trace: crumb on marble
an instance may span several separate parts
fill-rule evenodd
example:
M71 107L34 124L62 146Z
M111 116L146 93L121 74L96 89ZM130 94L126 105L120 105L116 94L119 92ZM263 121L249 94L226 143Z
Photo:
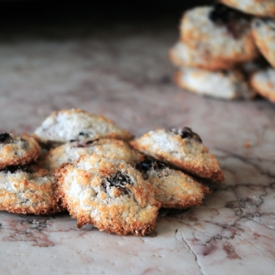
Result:
M245 141L243 146L245 147L243 148L250 148L251 147L251 143L249 141Z

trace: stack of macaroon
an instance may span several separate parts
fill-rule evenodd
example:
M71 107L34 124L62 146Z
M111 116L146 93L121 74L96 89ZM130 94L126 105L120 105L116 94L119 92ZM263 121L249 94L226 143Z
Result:
M25 134L20 136L9 133L0 133L0 210L21 214L52 214L67 210L73 218L77 219L77 224L79 228L87 224L91 224L100 230L121 235L146 235L151 234L155 226L159 208L170 208L183 209L201 204L205 196L210 193L210 189L202 181L220 183L225 179L216 159L203 144L201 138L188 127L180 129L173 128L169 130L161 129L150 131L139 138L133 140L133 135L107 118L77 109L55 111L36 129L34 135Z
M275 0L264 0L260 1L256 0L220 0L211 6L196 7L185 12L182 18L180 26L180 40L170 49L169 54L170 59L179 69L174 78L178 86L195 93L218 98L227 99L241 98L248 99L253 98L257 93L275 102Z

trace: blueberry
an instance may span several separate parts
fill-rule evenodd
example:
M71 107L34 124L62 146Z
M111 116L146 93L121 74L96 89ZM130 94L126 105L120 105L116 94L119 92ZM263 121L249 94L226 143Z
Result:
M0 143L4 143L7 139L11 138L10 134L5 132L6 133L1 133L0 136Z
M103 182L102 186L106 191L107 187L115 187L119 189L123 195L125 195L129 194L129 190L125 188L127 184L133 185L134 184L131 180L129 176L124 174L119 171L119 172L116 173L107 178L105 182Z
M114 186L120 188L126 188L124 187L128 184L133 185L133 183L130 178L130 177L126 175L121 173L122 172L117 172L117 173L113 175L108 178L107 179L108 183L109 181L110 186Z
M2 170L0 171L8 172L12 173L12 174L17 172L18 171L22 171L27 173L31 173L35 172L31 169L30 168L18 165L13 165L15 166L8 166L6 167Z
M175 134L180 135L183 139L187 138L191 138L201 143L202 143L202 140L198 134L192 131L192 129L188 127L184 127L180 129L172 128L170 131Z
M146 179L148 178L148 174L150 170L161 170L166 168L167 166L167 165L159 161L150 159L147 159L140 163L136 164L135 168L142 173L143 178Z
M218 4L214 4L214 7L212 11L210 12L209 17L213 22L224 23L228 22L234 15L233 12L234 14L233 10L221 4L217 3Z
M79 136L89 137L89 134L85 132L81 132L80 131Z
M239 39L242 35L243 33L249 29L251 16L245 14L232 8L225 6L221 4L218 3L214 5L212 10L209 15L210 20L212 20L215 24L220 25L224 25L227 29L228 33L232 35L235 39Z

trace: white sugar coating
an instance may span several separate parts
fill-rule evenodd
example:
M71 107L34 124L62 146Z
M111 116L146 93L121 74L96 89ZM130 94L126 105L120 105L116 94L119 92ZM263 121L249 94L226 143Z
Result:
M170 56L176 65L181 66L183 65L188 66L192 66L193 63L202 64L202 66L205 62L205 60L203 54L198 51L197 49L193 49L187 46L184 42L180 41L181 42L177 42L171 50L170 52ZM205 58L207 57L206 55Z
M267 68L269 69L261 70L253 74L250 80L252 87L259 93L263 96L269 99L270 101L275 102L275 69L271 68Z
M258 51L253 40L249 23L246 18L242 18L235 20L234 24L241 26L242 34L237 38L232 35L224 24L215 24L209 17L213 10L213 6L207 6L203 7L197 7L186 12L183 17L180 28L181 32L181 38L188 46L198 50L208 52L209 57L238 63L252 60L258 55Z
M237 9L250 14L260 16L266 16L264 17L271 16L275 16L275 1L273 0L219 0L219 2Z
M250 98L254 96L255 92L249 87L241 73L237 71L224 71L210 72L205 70L192 68L182 68L176 75L175 79L178 85L183 88L187 89L195 93L203 95L215 97L223 99L244 98Z
M40 127L35 130L35 134L41 143L52 143L53 145L60 144L67 142L73 139L77 139L77 140L85 138L95 139L101 137L109 137L127 140L133 136L129 132L117 126L110 120L102 116L95 115L78 109L72 109L70 110L63 110L58 112L54 112L44 121Z
M273 18L263 19L257 18L252 21L252 26L253 36L255 40L256 44L260 51L265 57L270 64L274 67L275 67L275 19Z
M172 155L174 157L182 160L187 161L190 159L194 158L203 151L203 145L199 143L196 144L196 146L185 146L183 151L178 149L182 147L182 145L179 141L175 140L174 139L172 143L169 139L169 136L166 131L162 131L158 130L160 131L149 131L148 134L150 136L151 140L147 140L145 139L141 140L141 145L146 146L150 145L151 147L152 152L158 151L160 147L161 148L165 148L165 151ZM202 155L204 160L207 160L208 156L209 155Z

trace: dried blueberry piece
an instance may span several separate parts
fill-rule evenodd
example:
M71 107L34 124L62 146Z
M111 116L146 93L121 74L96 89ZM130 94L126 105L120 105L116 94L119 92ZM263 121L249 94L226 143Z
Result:
M1 133L0 136L0 143L4 143L5 142L9 139L12 138L10 134L5 132L3 133Z
M159 170L163 169L167 167L165 163L156 160L148 159L138 164L136 164L136 169L140 171L148 172L150 170Z
M168 166L162 162L156 160L148 159L140 163L136 164L135 168L142 173L142 175L144 179L148 179L148 177L149 171L154 170L161 170L166 168Z
M89 135L87 132L86 132L81 132L77 135L87 137L88 139Z
M12 174L17 172L18 171L22 171L28 173L33 173L34 171L28 167L26 167L18 165L13 165L15 166L8 166L1 170L2 171L7 173L8 172L12 173Z
M126 188L124 187L128 184L133 185L133 183L130 178L130 177L126 175L121 173L122 172L117 172L117 173L113 175L106 179L108 183L112 186L119 188Z
M233 12L234 13L233 9L230 8L225 6L219 3L215 3L217 4L214 4L213 8L209 15L209 17L213 22L218 23L226 23L234 16Z
M167 168L167 165L164 163L159 161L155 161L155 169L157 170L161 170Z
M250 21L251 17L236 10L219 3L215 4L214 4L213 8L209 15L210 20L214 22L215 24L220 25L225 25L227 29L228 33L229 33L236 39L240 38L245 31L250 27Z
M21 169L21 167L19 166L10 166L6 167L2 170L0 170L7 173L8 172L12 173L12 174Z
M89 147L91 145L97 141L98 141L98 139L95 139L91 140L87 140L83 142L79 143L78 142L76 146L73 147L82 148Z
M91 139L93 140L88 140L84 143L87 145L92 144L99 140L100 139Z
M135 168L141 172L145 172L146 173L153 168L154 164L154 161L150 159L146 159L148 160L144 160L143 162L136 164Z
M175 134L180 135L183 139L187 138L191 138L201 143L202 143L202 140L198 134L193 132L191 128L188 127L184 127L180 129L172 128L170 131Z

